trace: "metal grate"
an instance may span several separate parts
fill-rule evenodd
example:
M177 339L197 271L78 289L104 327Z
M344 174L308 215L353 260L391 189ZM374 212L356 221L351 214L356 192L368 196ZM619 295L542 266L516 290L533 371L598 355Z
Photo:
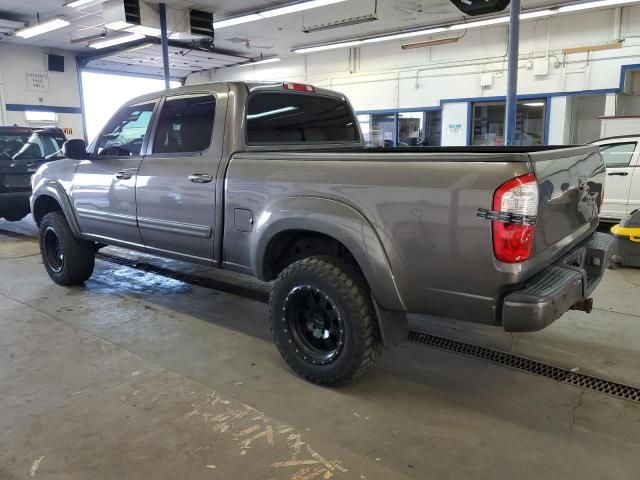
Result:
M627 400L640 402L640 388L630 386L610 381L596 377L576 372L516 355L434 335L414 331L410 331L408 339L412 341L444 350L462 354L468 356L485 360L500 365L546 377L560 382Z

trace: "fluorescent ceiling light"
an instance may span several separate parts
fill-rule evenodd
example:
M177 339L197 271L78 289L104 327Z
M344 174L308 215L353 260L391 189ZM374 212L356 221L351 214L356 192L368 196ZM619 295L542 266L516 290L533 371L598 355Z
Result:
M520 15L520 19L522 20L538 18L541 18L553 15L559 12L557 11L559 10L544 9L542 10L534 11L522 13Z
M74 0L69 2L64 5L66 7L77 8L91 6L103 3L107 0Z
M310 0L302 2L271 9L218 21L213 23L214 30L227 27L259 20L302 11L329 5L346 1L347 0Z
M316 52L321 51L343 48L350 47L363 44L364 43L361 39L356 41L351 41L332 44L318 46L298 48L293 51L299 54Z
M16 31L16 35L22 38L26 39L55 30L66 27L71 23L62 17L58 17L51 20L31 26L24 28L20 30Z
M117 37L109 38L95 42L89 44L90 47L96 49L100 49L121 44L143 39L146 37L140 34L132 33L131 34L119 36Z
M373 43L393 40L433 34L443 32L447 30L446 28L442 27L438 27L429 29L402 33L388 35L377 37L369 38L362 41L364 43Z
M569 12L597 8L614 6L627 4L631 3L635 3L639 0L599 0L596 1L581 3L570 5L562 6L558 8L558 12Z
M123 20L118 20L116 21L105 24L105 28L115 30L122 30L128 28L136 26Z
M275 58L270 58L262 60L252 62L244 63L237 66L251 66L260 64L264 64L277 62L281 61L281 59L277 57L273 57Z
M43 111L30 111L28 110L24 112L25 114L25 119L28 121L44 121L53 122L57 121L57 115L55 112Z
M503 17L499 17L483 20L472 22L464 23L453 25L448 28L451 30L461 30L471 28L481 27L505 23L509 23L509 19L508 15Z
M268 18L297 12L333 4L342 2L347 0L311 0L309 1L303 2L272 9L267 10L259 13L262 17Z
M529 107L543 107L545 106L545 102L527 102L522 104L522 105Z
M143 35L152 36L161 36L161 29L159 28L152 27L141 25L137 25L132 27L126 28L126 31Z

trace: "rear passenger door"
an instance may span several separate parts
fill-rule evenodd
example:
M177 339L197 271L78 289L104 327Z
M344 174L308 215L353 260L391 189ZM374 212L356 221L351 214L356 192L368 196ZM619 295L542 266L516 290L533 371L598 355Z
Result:
M625 139L621 138L598 143L607 171L607 177L603 204L600 215L602 218L618 220L630 213L630 200L631 188L638 159L638 142L633 138ZM635 182L640 181L640 177L636 176Z
M220 141L214 143L214 129L217 134L215 138L222 138L224 115L216 115L216 109L220 107L213 93L193 93L166 97L163 102L152 133L152 139L139 171L136 193L138 223L142 238L149 252L159 254L172 253L189 260L213 261L213 243L216 214L215 208L216 178L222 148Z

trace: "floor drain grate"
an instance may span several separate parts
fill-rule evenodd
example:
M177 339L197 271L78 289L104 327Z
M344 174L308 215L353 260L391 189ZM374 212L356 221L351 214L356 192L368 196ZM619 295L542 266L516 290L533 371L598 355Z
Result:
M478 358L515 369L543 376L560 382L595 391L630 401L640 402L640 388L630 386L610 381L558 367L516 355L442 337L413 331L409 332L409 340L426 345L476 358Z

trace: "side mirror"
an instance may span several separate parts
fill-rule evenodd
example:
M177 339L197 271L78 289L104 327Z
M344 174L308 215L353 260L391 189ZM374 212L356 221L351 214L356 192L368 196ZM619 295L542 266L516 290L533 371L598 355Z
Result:
M63 144L62 151L64 156L71 159L78 160L83 160L88 158L85 141L81 139L71 139L73 140L68 140Z

